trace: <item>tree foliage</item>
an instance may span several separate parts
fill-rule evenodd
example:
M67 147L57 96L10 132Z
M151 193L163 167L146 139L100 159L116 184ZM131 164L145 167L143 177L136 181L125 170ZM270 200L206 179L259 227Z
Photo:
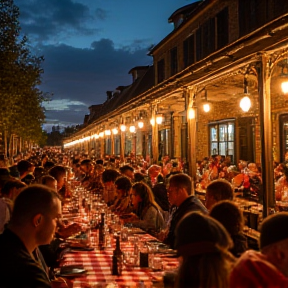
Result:
M26 36L20 36L19 9L12 0L0 0L0 93L0 98L1 102L0 109L0 129L5 131L10 135L15 134L27 140L39 143L43 137L42 125L45 119L44 109L41 103L46 100L46 96L39 88L41 81L41 75L43 72L41 65L44 60L43 57L34 56L28 48Z

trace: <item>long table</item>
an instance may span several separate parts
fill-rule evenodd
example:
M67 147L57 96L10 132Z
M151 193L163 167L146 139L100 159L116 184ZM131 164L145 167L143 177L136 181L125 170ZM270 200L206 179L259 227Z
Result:
M80 274L72 278L73 283L73 287L84 287L90 285L93 287L109 287L105 285L117 283L116 287L127 287L131 288L136 287L153 287L163 287L163 277L166 270L155 271L150 268L142 268L138 266L134 267L129 267L123 266L122 276L113 276L111 273L111 265L113 250L115 246L114 242L111 247L102 251L95 247L94 251L80 251L74 250L65 254L64 255L60 263L60 267L72 265L83 265L83 267L86 271L86 273ZM158 258L160 257L164 268L167 270L172 270L178 268L178 259L168 254L161 254L160 252L153 255ZM133 251L134 247L130 241L121 242L121 249L124 253ZM152 240L152 241L156 239L148 234L137 234L138 240L144 242Z

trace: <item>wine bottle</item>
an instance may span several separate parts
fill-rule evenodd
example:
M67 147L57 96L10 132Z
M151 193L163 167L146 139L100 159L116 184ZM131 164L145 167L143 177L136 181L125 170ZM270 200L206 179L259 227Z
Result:
M123 257L123 253L120 247L120 236L116 236L116 247L114 251L113 250L112 263L112 270L111 268L112 275L118 275L118 276L122 274Z
M99 248L100 250L104 250L105 246L105 213L101 213L101 220L99 224Z

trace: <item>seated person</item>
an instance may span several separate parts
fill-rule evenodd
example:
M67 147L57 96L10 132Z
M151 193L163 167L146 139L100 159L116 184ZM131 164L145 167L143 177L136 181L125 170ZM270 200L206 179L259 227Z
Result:
M230 235L233 241L233 247L229 250L235 257L239 257L244 252L248 249L247 239L245 235L243 234L244 220L242 212L235 203L229 200L224 200L215 204L212 208L209 214L211 217L219 221L225 228Z
M155 199L155 200L162 209L164 211L169 211L170 207L170 205L168 199L166 186L164 182L164 178L162 174L160 172L157 177L157 181L155 185L154 185L152 189Z
M67 173L65 167L60 165L55 165L50 169L48 174L55 178L57 181L57 191L64 199L67 198L71 197L71 191L68 190L68 186L66 182L67 181L66 177Z
M132 166L128 165L125 165L121 167L120 166L119 170L121 174L128 177L133 183L134 179L134 168Z
M168 224L168 228L166 232L162 237L165 244L169 245L173 250L175 242L175 231L178 224L181 219L188 213L192 211L198 211L207 214L208 212L207 210L200 200L194 195L192 195L192 181L190 176L183 173L179 173L169 177L168 182L167 190L168 198L170 204L173 208L170 223Z
M211 210L212 206L218 202L222 200L230 200L232 201L234 197L234 193L232 185L227 181L223 179L217 179L219 180L215 180L210 183L209 184L206 189L205 201L205 205L208 210Z
M117 197L116 198L113 205L110 206L110 208L114 213L119 214L129 213L131 209L129 203L130 205L130 191L132 187L132 186L131 182L129 178L125 176L121 176L117 178L115 182L116 190Z
M230 287L235 288L253 287L262 288L271 287L288 288L288 231L286 227L288 226L288 212L282 212L271 215L264 219L260 228L260 239L259 244L261 252L250 250L247 251L240 257L230 275Z
M177 250L177 255L181 257L181 263L177 277L177 285L174 287L185 288L197 288L201 287L212 288L228 288L229 284L229 275L235 260L228 250L233 245L230 236L222 225L216 220L206 215L201 214L198 212L190 212L183 217L176 229L176 239L175 246Z
M108 206L111 206L114 202L116 195L115 196L116 192L115 183L114 183L116 180L120 175L120 173L115 169L107 169L102 173L101 177L104 188L103 194L103 198L105 202Z
M161 209L157 203L155 202L153 194L150 187L146 184L142 182L138 182L132 186L132 190L130 195L131 197L131 203L136 214L132 214L132 217L125 219L125 222L129 222L133 224L133 226L138 227L148 232L152 233L156 233L161 231L166 226L163 218Z
M14 288L17 287L53 287L45 269L43 267L45 263L41 264L36 252L39 245L49 244L54 236L58 220L61 216L61 202L56 192L42 185L32 185L25 188L16 199L14 204L14 208L11 220L8 227L0 236L0 287Z
M51 189L55 189L53 190L57 191L57 181L53 176L49 175L45 175L41 177L41 184L51 188Z
M8 180L4 185L1 191L0 206L0 233L2 233L6 224L9 222L13 209L14 201L18 195L23 189L23 188L27 186L25 183L19 180Z

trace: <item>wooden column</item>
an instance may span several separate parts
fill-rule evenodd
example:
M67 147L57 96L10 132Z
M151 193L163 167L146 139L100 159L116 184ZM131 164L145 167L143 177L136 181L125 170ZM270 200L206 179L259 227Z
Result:
M111 134L111 155L115 155L115 138L113 132Z
M187 112L188 132L188 156L189 170L189 174L195 182L196 178L196 174L197 170L196 165L196 137L197 133L196 128L196 110L193 106L194 102L194 92L190 89L185 93L189 94L187 96L187 105L188 103ZM191 112L192 108L194 113L194 119L192 116Z
M123 133L120 129L120 158L123 162L124 161L125 153L125 130Z
M152 119L154 119L154 125L152 125L152 164L156 164L158 160L159 153L158 148L159 141L158 136L158 125L156 122L156 117L157 105L153 105L152 108Z
M268 59L267 55L263 54L261 61L258 68L258 81L259 103L260 132L261 150L261 164L262 168L263 190L263 217L266 217L269 213L269 207L274 207L275 202L274 191L273 162L273 156L272 149L273 145L272 140L272 130L271 107L271 96L270 91L271 73Z

